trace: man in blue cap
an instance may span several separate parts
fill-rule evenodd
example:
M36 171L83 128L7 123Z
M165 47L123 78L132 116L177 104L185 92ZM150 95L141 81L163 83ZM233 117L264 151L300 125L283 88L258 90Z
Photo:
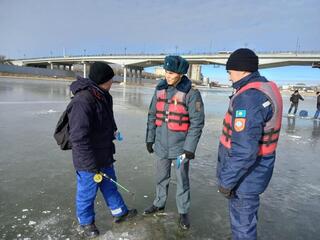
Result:
M257 228L259 201L259 195L264 192L267 187L272 176L275 161L277 144L280 134L282 115L282 98L278 88L275 83L269 81L258 73L258 57L252 50L244 48L234 51L230 56L226 65L226 69L235 92L230 99L229 106L223 122L223 130L220 139L217 168L218 188L220 193L224 196L229 199L229 210L233 240L257 240Z
M190 203L189 166L189 160L194 159L197 146L199 140L204 126L204 111L203 102L199 91L192 88L192 84L186 75L189 65L185 59L179 56L167 56L164 62L165 76L165 80L161 80L157 87L149 108L147 125L146 142L147 149L149 153L155 152L158 157L156 161L156 196L152 205L144 211L145 215L151 214L164 210L167 198L170 179L171 167L172 162L176 163L177 190L176 195L176 202L179 214L179 226L183 229L188 229L190 225L188 214Z

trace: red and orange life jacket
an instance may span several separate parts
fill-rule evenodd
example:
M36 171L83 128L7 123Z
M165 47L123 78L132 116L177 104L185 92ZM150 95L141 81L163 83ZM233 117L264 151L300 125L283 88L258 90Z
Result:
M165 89L161 90L157 90L156 116L156 120L155 122L156 126L161 126L163 122L166 122L169 129L173 131L188 131L190 123L189 120L189 113L188 113L185 101L186 93L179 91L170 99L167 99L167 94ZM165 108L166 103L169 104L167 112Z
M282 107L283 109L282 98L280 92L277 86L274 82L253 82L246 85L239 90L234 94L230 100L228 112L226 114L223 123L223 129L222 134L220 138L220 143L227 148L230 149L232 144L231 140L232 134L232 121L233 109L232 104L235 98L242 93L249 89L256 89L264 93L268 98L272 106L273 110L273 115L271 119L267 122L263 130L262 136L259 142L259 155L262 156L268 155L274 152L276 149L280 133L282 116Z

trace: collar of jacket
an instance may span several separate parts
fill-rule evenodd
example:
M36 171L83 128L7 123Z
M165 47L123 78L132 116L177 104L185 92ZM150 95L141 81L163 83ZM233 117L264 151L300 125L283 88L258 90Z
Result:
M244 86L251 82L260 81L262 82L267 81L264 77L260 76L259 72L257 71L256 71L236 82L232 84L232 87L237 90L238 90Z
M192 84L188 77L184 76L183 76L181 80L177 85L175 88L179 91L186 93L188 93L190 91ZM159 90L168 89L169 86L166 80L162 79L158 85L157 85L156 89Z
M99 85L98 85L94 82L92 80L88 79L90 83L92 88L99 92L101 94L106 98L108 98L112 97L109 91L105 90L100 88Z
M98 85L93 81L90 79L88 79L90 83L91 87L98 91L100 94L105 94L107 92L109 91L106 91L100 88L99 85Z

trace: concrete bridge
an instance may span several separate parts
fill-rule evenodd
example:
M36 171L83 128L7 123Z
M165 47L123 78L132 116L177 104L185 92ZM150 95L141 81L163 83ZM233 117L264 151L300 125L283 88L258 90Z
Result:
M64 69L72 70L72 66L75 64L83 64L84 77L87 75L87 66L94 61L103 61L112 64L116 64L123 67L124 75L124 83L126 83L127 78L127 74L134 76L135 79L140 79L141 82L141 73L144 68L162 65L164 61L165 54L153 55L135 55L132 54L128 55L107 55L73 56L49 57L11 60L12 64L23 66L44 67L53 69L56 65L60 66ZM308 66L320 68L320 52L314 52L310 53L304 52L271 52L267 53L256 53L259 57L259 68L271 68L296 65L297 66ZM231 52L219 52L214 54L180 55L187 59L191 65L225 65L228 58Z

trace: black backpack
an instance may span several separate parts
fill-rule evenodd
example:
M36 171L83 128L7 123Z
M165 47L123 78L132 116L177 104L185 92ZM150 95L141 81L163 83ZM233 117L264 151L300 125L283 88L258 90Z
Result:
M72 149L72 145L70 141L69 140L69 124L68 113L71 109L72 104L72 100L71 100L66 109L62 114L59 119L54 132L54 137L61 150L68 150Z
M69 140L69 121L68 114L71 110L73 101L73 99L72 99L66 108L66 109L62 114L59 119L54 132L54 137L61 150L68 150L72 149L72 145L70 141ZM76 94L77 95L85 95L90 96L90 100L94 101L94 97L92 95L89 90L83 90Z

